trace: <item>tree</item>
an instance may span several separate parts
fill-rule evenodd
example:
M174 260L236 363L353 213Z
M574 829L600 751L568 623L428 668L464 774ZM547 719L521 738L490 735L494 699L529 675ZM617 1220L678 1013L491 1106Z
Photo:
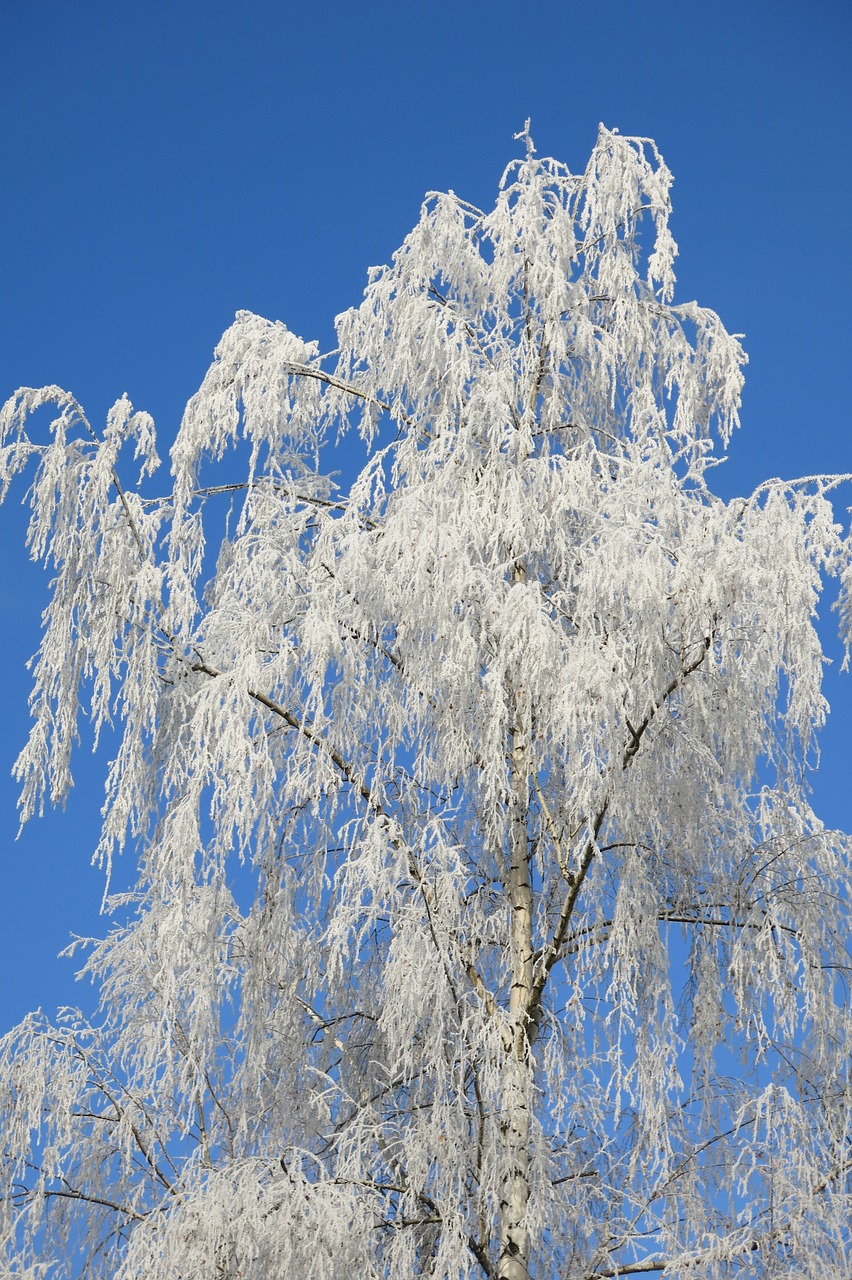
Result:
M849 839L824 828L808 806L808 777L825 708L815 610L825 572L848 578L850 555L827 498L836 477L769 483L727 504L709 489L714 443L736 427L745 354L712 311L673 301L669 174L653 143L602 130L582 175L527 150L507 171L490 214L452 195L432 195L390 266L372 270L361 306L337 318L338 351L328 358L278 324L242 312L224 336L172 448L172 492L148 496L157 461L152 420L119 399L99 436L73 397L56 387L19 391L2 410L3 485L34 464L29 550L55 570L32 696L33 732L18 761L23 820L65 796L79 715L116 730L98 855L106 865L128 843L139 860L135 889L111 896L108 936L88 943L82 969L99 986L99 1015L29 1016L0 1049L6 1274L174 1277L465 1277L597 1280L616 1275L848 1277L851 1257ZM335 437L358 427L367 459L346 490L327 471ZM30 414L53 406L49 443L36 443ZM137 489L125 481L129 449L142 467Z

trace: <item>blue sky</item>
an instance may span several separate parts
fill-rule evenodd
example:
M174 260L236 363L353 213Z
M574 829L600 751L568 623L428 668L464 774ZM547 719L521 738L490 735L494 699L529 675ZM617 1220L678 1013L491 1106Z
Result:
M749 490L766 476L852 470L848 384L852 327L852 262L848 233L852 161L852 9L847 0L606 3L419 3L157 0L128 5L109 0L29 0L0 14L0 162L6 180L0 207L0 401L20 385L60 384L78 396L96 423L122 391L154 415L165 447L236 309L253 309L329 346L333 316L359 300L368 265L385 261L415 221L425 191L450 188L487 207L528 115L538 150L581 167L593 143L598 123L655 138L675 175L673 231L680 247L678 296L714 307L731 331L744 332L750 358L742 422L716 486L725 496ZM81 756L67 811L30 824L18 840L11 766L27 730L25 660L36 648L45 587L40 571L25 560L20 488L0 515L0 924L6 979L0 986L0 1032L35 1007L77 1002L72 963L54 959L73 933L98 933L102 875L88 865L97 829L101 779L98 763ZM831 716L815 788L817 809L829 824L852 827L848 761L852 731L852 677L839 678L835 618L824 611ZM840 513L852 502L852 487L837 500Z

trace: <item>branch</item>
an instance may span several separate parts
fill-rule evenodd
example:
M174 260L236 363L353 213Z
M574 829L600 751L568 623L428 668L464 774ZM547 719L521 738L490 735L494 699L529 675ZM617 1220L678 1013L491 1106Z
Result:
M295 500L324 510L337 511L346 514L351 509L346 501L334 501L298 491L291 490L288 486L270 481L265 476L259 482L251 483L246 481L200 487L193 490L190 496L193 499L205 499L231 493L248 492L255 489L262 489L269 485L274 492L283 491L291 494ZM359 518L365 527L374 530L382 528L379 522L361 514ZM157 499L155 505L163 505L169 499ZM149 504L154 504L155 500L149 500Z
M615 1280L619 1277L632 1274L661 1272L665 1270L670 1262L660 1259L650 1259L632 1263L628 1263L621 1265L614 1269L593 1271L587 1274L585 1280Z
M319 749L324 750L340 773L366 802L370 810L388 830L392 846L398 849L404 844L399 824L374 794L369 786L325 736L317 732L310 721L298 718L284 706L260 691L248 687L247 692L254 701L280 718ZM423 900L430 934L437 954L441 961L447 983L457 1009L460 1025L464 1023L460 998L436 931L434 917L436 905L431 888L424 879L409 847L406 852L409 874L420 892ZM466 973L491 1014L496 1012L497 1006L471 961L465 965ZM200 660L190 668L215 678L224 674Z
M51 1043L63 1049L69 1048L80 1057L92 1073L92 1085L105 1097L116 1113L115 1122L119 1123L126 1118L134 1140L152 1173L173 1196L177 1194L175 1187L163 1171L136 1123L128 1117L127 1112L103 1080L100 1066L72 1034L70 1041L54 1035L48 1037ZM133 1107L137 1108L147 1123L151 1123L144 1107L125 1085L110 1070L109 1075L119 1088L127 1097ZM164 1156L176 1173L175 1167L166 1149L166 1145L151 1124L155 1142L159 1143ZM108 1123L114 1123L106 1117L100 1117Z
M539 1029L542 1012L542 998L550 971L560 958L566 933L578 896L592 864L597 846L597 837L607 811L610 798L606 797L592 824L591 833L577 870L567 875L568 891L550 942L540 954L538 968L527 1009L528 1042L533 1045ZM673 678L638 726L634 728L630 721L626 722L631 738L622 755L621 768L626 771L639 749L646 733L659 711L687 677L700 667L709 652L712 640L712 632L704 637L699 655Z
M658 698L636 729L627 719L626 723L631 736L631 741L625 749L622 759L622 771L626 769L638 751L645 733L658 713L672 695L681 685L684 680L702 665L710 648L713 636L712 632L704 637L698 657L680 671L670 682L659 699Z
M468 1236L467 1241L468 1247L489 1280L493 1279L494 1273L491 1260L485 1248L474 1237ZM434 1221L443 1226L443 1220L436 1204L428 1194L422 1191L415 1191L417 1197L434 1217ZM407 1174L400 1168L403 1177L408 1184ZM410 1183L406 1188L411 1190Z
M72 1189L66 1190L53 1189L43 1191L44 1198L66 1198L104 1207L140 1222L145 1221L146 1216L126 1206L102 1197L92 1195ZM27 1196L33 1196L34 1192L28 1191Z
M597 846L597 837L607 811L608 801L604 802L594 821L591 834L576 872L568 873L568 892L550 942L539 957L538 972L534 980L527 1009L527 1033L530 1046L534 1043L539 1029L542 1012L542 997L550 971L560 958L563 941L579 894L592 863Z
M125 492L119 478L115 465L111 464L110 469L110 475L126 516L143 563L146 558L145 548L129 506ZM103 443L89 422L78 403L74 401L80 422L91 437L99 450Z
M410 427L415 427L413 420L401 410L396 413L391 405L375 396L360 390L347 382L318 368L308 365L286 362L282 367L292 376L301 376L312 378L352 396L375 406Z

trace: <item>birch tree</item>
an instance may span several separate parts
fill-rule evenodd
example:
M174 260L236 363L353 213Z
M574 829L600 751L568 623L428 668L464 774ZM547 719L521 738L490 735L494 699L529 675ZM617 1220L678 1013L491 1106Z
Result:
M108 896L105 937L77 944L78 965L98 988L98 1013L33 1014L0 1041L4 1277L212 1278L582 1280L631 1275L843 1279L851 1268L849 842L811 812L808 780L825 711L816 609L826 575L839 576L844 630L850 554L828 497L839 477L769 480L749 496L723 502L709 484L738 416L745 353L712 310L675 300L668 171L653 143L602 129L583 173L537 156L527 133L489 211L434 193L389 266L372 269L361 305L337 318L334 353L245 311L227 331L177 433L162 497L152 420L122 397L98 430L72 395L56 387L19 390L2 409L2 486L30 473L29 552L53 574L31 694L32 733L17 762L23 821L66 797L80 716L113 741L97 855L108 872L119 852L139 868L133 891ZM349 431L361 468L341 479L338 448Z

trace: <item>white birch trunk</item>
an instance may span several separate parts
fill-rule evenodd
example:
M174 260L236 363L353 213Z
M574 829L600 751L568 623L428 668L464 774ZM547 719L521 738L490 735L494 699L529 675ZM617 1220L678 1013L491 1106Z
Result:
M526 1021L533 984L533 921L527 825L529 756L529 726L523 710L523 694L520 690L517 698L511 748L510 839L507 890L511 906L512 976L509 1004L511 1043L507 1048L502 1103L502 1129L505 1146L505 1172L501 1203L499 1280L529 1280L529 1236L526 1218L529 1195L530 1084L529 1075L531 1066Z

